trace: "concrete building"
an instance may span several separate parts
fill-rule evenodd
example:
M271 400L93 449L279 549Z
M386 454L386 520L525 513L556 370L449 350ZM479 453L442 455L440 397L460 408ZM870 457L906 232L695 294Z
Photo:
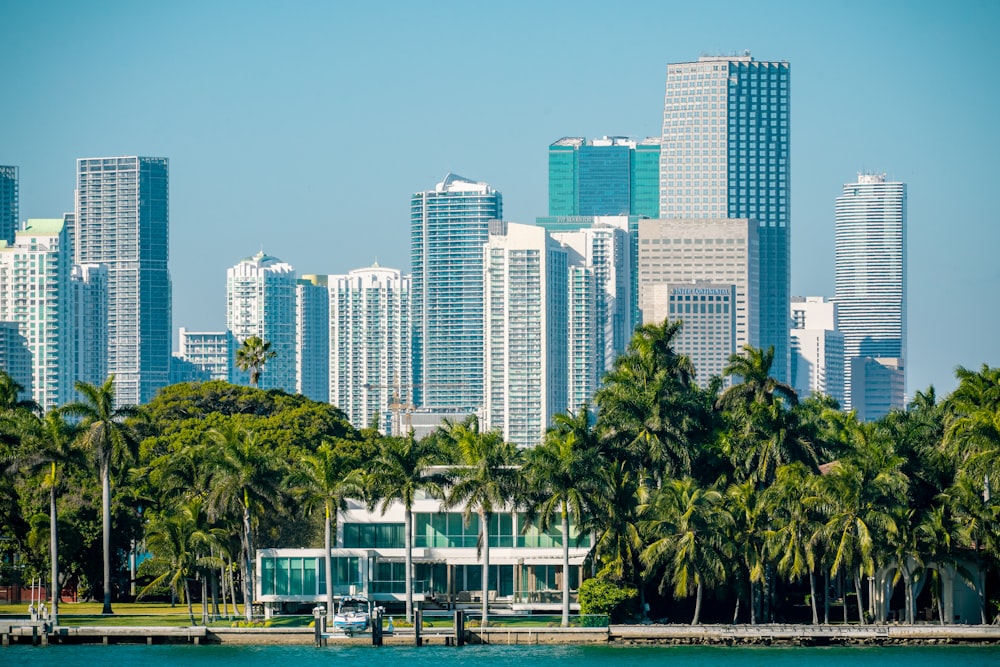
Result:
M502 195L487 184L450 174L432 190L414 193L411 198L411 240L414 404L437 411L479 411L484 403L483 375L484 357L483 245L488 241L489 221L502 218Z
M179 375L175 375L173 382L188 381L201 381L216 380L229 381L232 373L231 367L232 341L229 332L192 332L181 326L179 330L179 351L177 357L185 363L175 367Z
M115 376L116 401L120 404L143 404L151 400L158 390L168 384L172 343L172 301L169 268L169 219L168 160L163 157L129 157L83 158L77 160L77 183L74 231L71 235L76 264L105 264L108 268L108 337L107 372Z
M383 432L400 435L409 431L408 415L413 410L411 314L411 281L397 270L379 266L376 262L373 266L354 270L345 275L330 275L327 280L329 295L329 401L341 409L356 428L366 428L375 418Z
M789 374L790 220L789 66L787 62L758 62L748 54L740 56L705 56L694 62L668 64L660 161L660 219L750 219L758 226L760 253L756 274L760 294L756 305L760 347L775 347L773 375L784 382ZM726 284L730 282L719 275L705 278Z
M330 334L329 297L326 276L304 275L296 283L296 391L312 400L325 403L329 402Z
M246 339L256 335L269 344L275 356L266 362L261 373L259 385L261 389L280 389L293 394L296 389L296 278L292 266L261 251L252 257L245 258L227 271L227 329L231 337L231 381L242 384L249 381L248 373L238 370L235 364L236 351Z
M844 370L844 338L837 326L837 304L822 297L792 297L791 314L793 326L790 333L792 349L791 384L801 399L815 394L829 396L843 406Z
M0 320L0 368L10 376L22 389L18 396L18 400L30 400L33 394L32 353L20 324L15 321L6 321Z
M499 430L506 440L523 447L534 446L540 442L554 415L567 409L567 349L568 279L566 250L539 226L495 221L491 226L489 239L485 246L485 302L484 325L486 341L484 430Z
M70 280L72 261L68 246L68 237L62 219L29 219L24 228L16 233L13 246L0 240L0 321L16 322L21 336L27 341L32 360L31 398L47 411L74 399L75 364L73 338L73 301Z
M738 293L735 284L725 285L703 280L696 280L690 283L674 283L654 286L653 290L658 296L665 295L666 316L654 321L682 321L682 326L676 339L676 350L690 357L695 365L697 373L696 381L702 386L707 386L712 377L722 377L730 357L738 352L736 329Z
M888 181L885 174L861 173L854 183L845 184L842 195L836 199L835 214L836 235L835 268L835 300L838 304L839 326L844 336L845 368L851 368L850 382L845 385L845 409L855 408L853 380L853 359L860 357L883 359L906 359L906 183ZM891 398L887 396L881 402L890 401L893 407L904 408L902 393ZM901 373L904 366L899 362L898 368Z
M744 345L760 346L760 332L757 317L759 262L758 226L748 219L709 218L689 220L683 219L639 220L639 298L643 323L659 323L667 318L683 320L686 313L669 313L672 291L679 286L696 286L699 280L725 290L729 285L735 288L735 324L735 349L738 353ZM712 376L710 370L725 366L731 353L728 347L711 348L683 335L683 344L679 341L677 352L688 355L694 364L698 382L703 385ZM713 320L712 327L722 326L720 322Z
M19 225L19 170L17 166L0 166L0 239L12 244Z
M549 146L549 216L634 216L658 217L659 185L660 137L653 137L637 141L626 137L606 137L590 140L579 137L564 137Z
M852 408L856 413L858 420L864 422L876 421L895 409L900 410L905 409L905 379L903 359L894 358L852 357L851 362L850 377L853 394Z
M73 294L73 323L72 331L75 354L75 367L72 375L74 379L95 385L103 384L108 376L107 359L108 337L108 267L102 264L73 265L71 272L71 283Z

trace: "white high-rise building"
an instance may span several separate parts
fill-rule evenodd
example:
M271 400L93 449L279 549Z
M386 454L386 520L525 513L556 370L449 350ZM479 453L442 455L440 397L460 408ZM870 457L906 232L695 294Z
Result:
M903 373L906 354L906 183L887 181L885 174L864 174L859 174L856 182L845 184L842 195L836 199L835 299L838 309L838 325L844 336L845 369L851 369L854 358L892 359L893 372ZM881 399L880 404L904 409L904 382L884 383L883 387L892 387L895 395ZM851 382L846 378L844 409L861 408L855 404ZM880 410L865 410L868 415L877 415Z
M735 303L731 303L723 293L702 293L695 296L712 296L711 303L728 303L735 308L735 351L739 352L745 345L760 346L757 300L759 292L758 279L759 250L757 225L748 219L713 218L694 220L639 220L639 300L643 323L662 323L665 319L684 320L685 313L670 312L671 300L678 287L685 285L695 287L700 280L721 289L735 288ZM720 368L724 368L732 352L728 346L710 346L686 337L678 341L677 352L688 355L694 364L698 382L703 385ZM721 326L714 319L713 326Z
M252 257L246 258L227 270L227 329L231 336L231 377L233 381L243 383L248 381L248 374L235 367L236 351L246 339L255 336L270 344L270 349L276 355L265 363L258 386L263 389L280 389L293 394L296 389L296 277L292 266L261 251Z
M25 336L18 322L0 320L0 368L10 376L22 389L18 396L18 400L27 400L32 398L32 354Z
M758 314L759 347L774 347L773 376L787 382L789 365L790 241L790 68L787 62L758 62L748 53L740 56L703 56L695 62L668 64L667 71L660 157L660 218L680 219L751 219L758 227L760 254L756 276L760 295L753 306ZM706 276L707 280L728 283L722 276Z
M790 333L792 349L791 384L801 399L816 394L829 396L843 406L843 391L845 379L844 354L844 338L837 325L837 304L822 297L793 297L791 304L792 329Z
M329 296L326 276L304 275L296 283L296 391L301 394L317 402L329 403Z
M177 356L182 360L193 367L190 372L181 374L196 377L203 380L220 380L229 381L230 377L231 349L231 338L229 332L194 332L183 327L179 328L179 351ZM185 381L178 377L175 381Z
M76 380L95 385L104 384L108 375L107 363L108 287L108 271L107 266L100 264L73 265L71 276L72 283L74 316L73 334L75 354L75 365L73 376Z
M485 429L498 429L508 441L524 446L533 446L540 442L554 415L567 409L567 361L568 267L566 250L539 226L495 221L491 226L488 242L484 245L485 265L485 310L484 325L486 337L485 387L486 391Z
M397 270L376 265L354 270L345 275L332 275L327 278L329 297L329 401L341 409L356 428L366 428L376 416L383 431L403 435L410 429L405 417L413 408L411 349L411 281Z
M71 235L76 264L105 264L108 268L108 337L107 372L114 375L117 404L142 404L148 402L169 380L172 339L172 302L169 269L168 159L164 158L134 157L82 158L77 160L77 183L74 231Z
M437 411L452 411L465 414L481 410L484 402L483 373L484 356L483 307L483 245L488 241L490 221L502 218L502 195L487 184L449 174L432 190L413 194L411 198L411 239L414 402L419 406Z
M27 341L32 360L31 398L45 410L55 407L72 400L75 368L73 337L73 302L70 280L72 260L68 246L68 237L62 219L29 219L23 229L16 232L13 246L0 239L0 321L16 322L21 336Z

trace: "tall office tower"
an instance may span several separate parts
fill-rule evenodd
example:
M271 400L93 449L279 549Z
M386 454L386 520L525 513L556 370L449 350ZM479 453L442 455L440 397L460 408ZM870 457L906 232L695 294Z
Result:
M245 383L249 381L249 374L238 369L235 364L236 350L249 338L255 336L270 344L270 349L276 355L265 363L259 382L260 389L280 389L293 394L296 388L296 277L292 266L261 251L252 257L246 258L227 270L227 329L230 335L231 356L230 377L232 382Z
M844 359L844 335L838 328L837 304L822 297L792 297L791 306L792 327L791 333L791 384L801 399L816 394L829 396L842 405L845 376Z
M659 210L659 180L660 138L650 138L638 141L624 137L606 137L590 140L578 137L564 137L549 146L549 216L635 216L657 217Z
M304 275L296 283L296 392L318 402L329 403L329 322L329 297L326 276Z
M22 230L16 232L13 246L0 240L0 321L16 322L23 337L27 339L32 358L32 397L45 411L72 400L74 361L72 322L73 307L70 282L71 258L67 246L68 240L62 219L30 219Z
M228 332L192 332L181 326L179 330L179 353L175 356L186 364L175 364L175 374L173 382L218 380L229 381L230 377L231 338Z
M708 219L671 219L639 221L639 297L643 323L661 323L665 318L685 320L684 313L670 313L669 306L677 287L683 285L695 286L699 280L715 286L735 286L735 343L737 352L745 345L759 346L760 333L757 303L759 299L759 227L750 219L712 218ZM718 368L725 366L731 353L728 348L704 345L685 337L678 341L677 352L689 355L695 366L698 382L704 385ZM720 293L693 293L685 296L708 297L705 303L726 304L729 297Z
M485 428L499 430L507 440L523 447L536 445L540 442L554 415L567 409L568 370L567 365L568 266L566 251L539 226L496 221L491 224L489 239L484 248L486 265L485 300L486 363L485 370Z
M880 419L893 410L902 410L905 406L905 372L903 358L875 358L868 356L858 356L851 359L850 374L850 384L853 394L853 407L860 422L871 422Z
M707 386L712 377L722 377L731 355L738 352L736 330L738 293L735 285L724 285L696 279L693 283L676 283L663 285L661 289L666 293L666 311L670 321L680 320L683 324L676 339L676 349L690 356L697 370L696 380L702 387ZM663 317L656 320L662 322Z
M75 231L71 234L76 264L105 264L108 268L108 338L107 371L115 377L116 400L120 405L147 403L169 380L172 339L172 307L171 282L168 266L169 252L168 159L151 157L78 158L75 221Z
M19 171L17 166L0 166L0 240L4 240L13 244L18 225L19 209Z
M839 326L844 336L845 369L851 369L851 360L857 357L870 357L874 359L906 359L905 241L906 237L906 184L899 182L888 182L885 174L859 174L856 182L845 184L842 195L835 200L835 300L838 304ZM854 409L852 381L845 384L844 409ZM900 394L889 401L894 407L903 408L904 397ZM894 364L902 373L903 363Z
M16 321L8 321L0 320L0 368L10 376L22 389L18 396L18 400L26 400L31 399L33 394L32 361L32 353L29 347L28 340L22 331L21 325Z
M605 342L611 339L606 328L606 318L598 318L598 307L599 291L593 269L587 266L585 259L570 246L563 245L567 252L568 269L567 316L567 364L568 382L567 409L575 413L584 405L592 405L594 396L605 373L604 362L595 351L604 350L603 345L598 343L598 331L602 333Z
M696 62L669 64L667 73L660 169L660 218L712 219L717 218L748 218L759 226L760 259L758 280L760 287L759 309L760 347L774 346L775 354L772 375L787 381L789 369L790 235L789 65L785 62L759 62L746 55L730 57L703 56Z
M397 270L376 265L355 270L345 275L330 275L327 280L329 292L329 401L342 409L356 428L366 428L377 415L380 428L385 432L398 435L407 433L410 426L403 417L412 410L411 319L411 281Z
M614 359L626 350L635 326L633 319L633 274L631 259L631 239L623 223L618 226L597 221L593 226L572 232L551 232L552 239L572 250L570 264L582 264L592 273L595 284L594 304L595 332L594 347L587 353L595 358L598 379L613 367Z
M411 199L411 240L414 404L431 410L465 412L480 410L484 405L483 371L484 358L483 247L488 239L489 221L502 218L502 195L485 183L478 183L449 173L433 190L415 193Z
M96 385L103 384L108 376L107 364L108 286L108 267L102 264L85 264L72 266L71 279L73 294L73 336L75 355L74 379Z

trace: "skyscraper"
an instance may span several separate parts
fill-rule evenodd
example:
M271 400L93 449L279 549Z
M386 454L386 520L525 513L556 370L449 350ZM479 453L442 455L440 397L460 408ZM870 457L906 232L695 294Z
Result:
M838 326L837 304L821 297L793 297L791 305L792 324L791 335L791 384L801 399L817 394L829 396L842 405L845 379L844 354L844 337Z
M72 260L68 246L68 238L62 219L29 219L24 229L16 232L14 245L0 239L0 321L16 322L22 337L27 340L32 359L31 398L47 411L71 400L74 380L73 305L70 278Z
M345 275L328 276L330 345L329 356L329 390L330 402L342 409L355 428L366 428L377 414L380 420L380 426L385 432L405 435L409 425L402 421L402 414L412 409L411 364L410 279L397 270L378 266L377 261L373 266L354 270Z
M102 384L107 378L107 340L108 270L106 265L98 264L85 264L72 266L71 282L73 291L73 331L75 355L75 367L72 377L76 380L96 385Z
M270 344L270 349L276 355L265 363L258 385L263 389L280 389L293 394L296 389L296 278L292 266L261 251L252 257L245 258L227 271L227 328L231 337L232 354L231 377L233 382L247 382L248 375L235 367L236 349L248 338L255 336Z
M179 333L179 351L175 357L186 363L178 364L176 370L180 371L180 376L173 379L177 382L195 379L200 381L217 380L230 381L231 341L229 332L194 332L180 326Z
M142 404L148 402L160 388L168 384L172 342L171 332L172 302L169 269L168 159L153 157L78 158L75 221L75 233L71 234L77 264L105 264L108 268L108 346L107 371L115 376L116 399L119 404Z
M444 411L481 410L484 404L483 373L484 364L483 248L489 237L489 221L502 218L502 195L485 183L479 183L449 173L433 190L415 193L411 199L411 240L414 403L428 409Z
M658 217L660 138L649 138L637 141L624 137L606 137L590 140L579 137L564 137L549 146L549 216L622 216L635 215Z
M18 226L19 206L19 171L17 166L0 166L0 239L12 244Z
M884 174L859 174L856 182L845 184L842 195L835 200L835 299L838 305L839 326L844 336L845 369L852 369L852 360L858 357L905 360L906 354L906 271L905 254L906 232L906 185L901 182L889 182ZM845 409L856 408L851 381L845 385ZM882 403L903 409L904 398L901 389L896 396L884 398ZM894 370L903 373L904 364L900 361L891 365ZM884 387L900 387L905 382L883 383ZM876 414L877 410L868 410L868 414Z
M329 346L330 329L329 306L329 296L326 276L312 275L305 275L296 282L296 391L312 400L325 403L329 401L329 367L330 363Z
M778 379L787 380L789 367L790 242L789 66L787 62L757 62L749 54L741 56L704 56L696 62L669 64L667 74L660 158L660 218L708 219L715 218L748 218L759 226L760 259L759 268L759 308L760 346L776 349L772 372Z
M486 248L485 304L486 350L484 428L500 430L506 440L522 446L534 446L540 442L554 415L567 409L568 372L567 365L567 292L568 288L567 251L538 226L494 221Z

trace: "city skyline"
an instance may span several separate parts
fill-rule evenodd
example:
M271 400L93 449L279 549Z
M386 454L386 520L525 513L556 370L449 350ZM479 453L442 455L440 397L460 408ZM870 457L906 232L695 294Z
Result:
M833 295L833 198L858 170L876 169L909 184L908 393L933 383L941 394L954 387L953 367L1000 363L992 335L1000 315L972 300L968 285L995 284L999 271L990 254L1000 243L989 202L991 157L1000 145L998 131L989 120L998 93L987 83L991 36L1000 22L1000 9L987 4L961 14L925 3L891 3L824 8L727 5L708 16L690 7L628 2L619 9L625 22L661 25L662 40L630 40L626 49L576 50L566 59L567 43L549 39L552 24L581 39L612 38L599 3L554 4L538 8L515 4L491 16L491 32L481 33L475 12L434 15L401 6L388 17L372 10L299 7L291 12L228 5L147 8L111 3L94 12L67 3L56 9L14 5L0 10L0 36L11 46L10 91L16 101L0 118L0 164L20 167L20 219L57 217L73 209L73 160L85 155L163 155L171 158L170 249L175 292L173 329L222 330L225 295L220 286L227 267L262 244L304 273L341 273L375 260L408 272L407 197L454 170L503 191L507 220L528 223L547 212L547 147L562 136L656 136L662 119L666 64L750 49L759 60L787 60L795 70L792 99L792 295ZM165 45L161 50L135 49L132 58L106 58L100 74L81 75L70 65L83 44L97 56L155 40ZM445 61L450 67L448 88L426 86L425 74ZM108 115L104 110L133 100L135 112ZM505 45L515 35L526 47L514 51ZM384 50L368 44L377 33ZM947 82L947 95L930 82Z

